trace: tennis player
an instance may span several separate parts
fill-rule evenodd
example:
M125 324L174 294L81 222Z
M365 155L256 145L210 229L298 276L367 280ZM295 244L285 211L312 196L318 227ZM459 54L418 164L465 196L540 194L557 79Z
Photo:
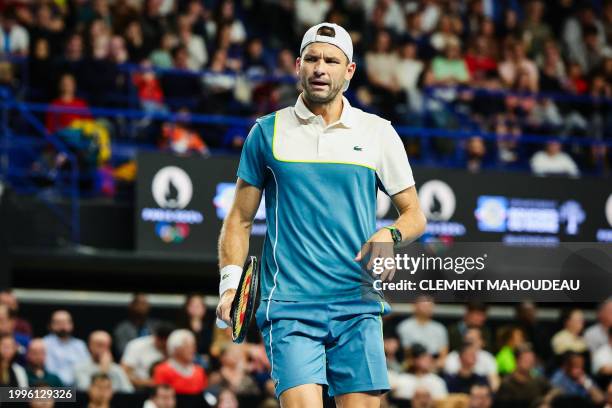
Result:
M364 272L359 263L366 254L361 248L372 242L388 243L386 247L413 240L423 233L426 221L419 206L412 172L401 140L388 121L350 106L343 94L355 72L352 41L346 30L335 24L323 23L310 28L304 35L296 68L303 91L294 105L258 119L246 139L239 165L235 199L221 231L219 245L221 275L218 317L229 324L229 311L248 251L251 226L261 198L265 194L267 230L261 261L261 301L255 316L264 339L277 394L283 408L322 407L322 385L326 384L339 407L380 407L380 395L389 389L383 344L381 316L390 308L372 288L373 276ZM376 201L377 187L391 197L400 215L392 227L376 230ZM371 249L368 256L379 256L384 249ZM381 276L388 279L393 272L391 268Z

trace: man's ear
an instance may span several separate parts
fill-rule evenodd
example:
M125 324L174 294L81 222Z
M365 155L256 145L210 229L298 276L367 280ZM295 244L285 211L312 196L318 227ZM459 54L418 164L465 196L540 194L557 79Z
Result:
M347 71L345 75L345 79L347 80L351 80L355 73L356 69L356 63L354 62L350 62L347 67Z
M301 57L297 57L295 63L295 71L296 75L300 73L299 72L301 64Z

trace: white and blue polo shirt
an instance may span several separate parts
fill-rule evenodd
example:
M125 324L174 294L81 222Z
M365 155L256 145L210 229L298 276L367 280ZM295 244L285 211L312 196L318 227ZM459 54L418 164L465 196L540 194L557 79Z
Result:
M404 146L389 121L350 106L348 100L344 97L342 114L337 122L326 125L322 117L314 114L307 108L300 95L296 105L257 119L244 144L237 175L246 182L264 190L266 207L267 231L261 262L261 289L262 299L285 301L321 301L357 299L363 295L363 289L373 285L354 258L361 247L376 230L376 196L378 187L389 195L393 195L415 184Z

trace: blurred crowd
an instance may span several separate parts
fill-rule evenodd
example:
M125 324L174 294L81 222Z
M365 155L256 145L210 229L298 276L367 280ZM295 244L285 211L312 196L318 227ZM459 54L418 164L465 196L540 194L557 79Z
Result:
M56 108L75 108L74 113L51 111L44 120L48 131L55 132L70 125L76 119L91 119L89 107L135 108L145 112L130 126L115 116L104 124L113 137L135 136L181 153L209 154L209 148L240 149L248 130L242 123L235 126L204 125L190 119L192 114L228 114L252 118L295 103L299 91L295 79L295 60L304 29L323 20L346 26L353 39L358 70L347 95L355 106L379 114L400 126L407 126L406 147L411 159L459 165L474 171L491 166L530 167L535 174L555 174L608 173L611 163L609 146L612 130L612 0L546 2L542 0L422 0L250 0L10 0L1 3L0 54L26 57L26 64L1 65L0 81L26 100L47 103ZM425 139L421 128L468 132L461 142L430 131ZM175 119L161 123L155 117L177 112ZM523 141L524 135L538 136Z
M117 406L121 396L140 395L141 400L132 400L131 407L164 408L203 406L230 408L239 407L278 407L270 374L270 365L258 331L251 332L243 344L233 344L228 330L214 327L214 313L208 312L203 296L196 294L187 295L175 319L158 319L145 294L137 293L133 295L124 318L112 327L103 328L93 321L74 321L69 310L51 310L47 328L33 326L20 311L17 299L11 290L3 290L0 294L0 386L73 387L79 392L80 407L107 408ZM462 318L442 323L434 320L436 306L431 297L421 296L414 303L410 316L392 314L384 319L384 345L391 390L384 398L384 407L442 408L497 408L612 407L612 299L599 305L595 322L587 327L583 311L576 308L562 311L557 325L551 326L542 321L535 304L528 302L517 304L512 319L492 321L485 304L467 303ZM77 324L88 326L88 337L82 339L75 337ZM53 407L41 403L33 402L31 407Z

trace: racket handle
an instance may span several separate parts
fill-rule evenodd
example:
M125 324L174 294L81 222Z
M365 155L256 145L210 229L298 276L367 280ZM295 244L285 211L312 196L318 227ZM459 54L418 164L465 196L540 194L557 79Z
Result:
M218 328L223 329L230 327L222 320L218 318L216 320L216 324Z

